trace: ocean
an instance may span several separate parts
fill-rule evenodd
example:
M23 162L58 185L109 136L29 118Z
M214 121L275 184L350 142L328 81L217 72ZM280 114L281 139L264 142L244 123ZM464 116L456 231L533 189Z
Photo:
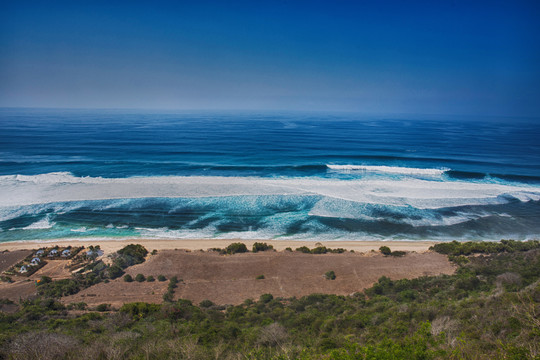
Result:
M540 119L408 116L374 116L351 114L215 112L166 112L22 109L0 109L0 241L63 239L188 238L335 240L463 240L536 239L540 237Z

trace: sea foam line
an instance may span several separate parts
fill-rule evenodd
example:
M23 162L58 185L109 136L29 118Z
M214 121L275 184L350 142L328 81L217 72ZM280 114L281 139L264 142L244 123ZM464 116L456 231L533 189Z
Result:
M141 198L182 198L218 197L231 196L261 196L278 195L321 196L363 203L399 206L412 206L416 208L436 208L469 205L499 204L508 202L511 198L523 201L540 201L540 186L528 185L513 185L458 181L434 181L410 178L404 179L363 179L347 180L312 178L282 178L278 179L250 177L182 177L93 178L89 177L79 178L72 175L55 173L21 177L13 176L0 176L0 207L17 206L76 201Z
M359 165L338 165L328 164L326 165L330 170L343 171L362 171L382 173L396 174L411 175L418 175L437 176L441 175L450 170L449 168L438 169L428 168L415 168L403 167L381 166Z

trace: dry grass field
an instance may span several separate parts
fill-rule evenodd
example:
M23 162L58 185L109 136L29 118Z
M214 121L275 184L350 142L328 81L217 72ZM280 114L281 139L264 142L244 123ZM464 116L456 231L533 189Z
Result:
M129 267L126 272L134 277L138 274L169 277L176 276L182 280L175 290L175 299L180 298L189 299L196 303L206 299L210 300L217 304L238 304L249 298L258 299L261 294L270 293L277 297L299 297L313 293L348 295L370 286L382 276L387 276L393 279L412 278L425 275L450 274L454 271L453 265L449 263L446 256L431 252L421 253L410 253L403 257L385 257L379 254L365 254L353 253L313 255L294 252L266 252L229 255L221 255L211 252L176 250L164 250L148 258L145 263ZM107 283L101 283L86 289L74 295L63 298L64 304L83 301L91 305L106 303L119 306L127 302L141 301L160 303L167 287L167 282L125 282L121 277ZM332 269L337 276L335 280L326 280L324 274ZM256 279L259 275L264 275L264 279Z

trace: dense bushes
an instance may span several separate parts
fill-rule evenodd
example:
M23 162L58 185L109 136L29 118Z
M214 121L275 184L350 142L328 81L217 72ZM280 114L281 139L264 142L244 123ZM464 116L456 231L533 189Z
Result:
M379 250L383 255L388 256L401 257L406 255L406 252L402 251L391 251L391 249L387 246L383 246L379 248Z
M116 265L123 269L130 266L137 264L143 263L148 252L146 248L139 244L130 244L121 249L117 251L117 255L114 261L115 265Z
M50 278L42 277L40 282L38 284L37 288L39 296L54 298L70 295L77 293L80 289L80 284L76 280L70 279L65 279L54 281L50 281Z
M260 251L264 251L273 250L273 246L272 245L268 245L267 243L256 242L253 244L252 251L255 253Z
M526 251L540 248L540 241L536 240L523 241L507 240L502 240L499 242L489 242L485 241L481 242L460 242L456 241L434 244L430 249L442 254L457 256L460 255L469 255L477 253L482 253L486 254L495 253L507 252Z
M233 243L228 246L225 248L227 254L243 253L248 252L248 250L245 244L241 243Z
M301 246L303 247L296 248L296 251L304 253L312 254L316 254L337 253L344 253L346 250L342 248L331 249L324 246L318 246L312 249L310 249L306 246Z

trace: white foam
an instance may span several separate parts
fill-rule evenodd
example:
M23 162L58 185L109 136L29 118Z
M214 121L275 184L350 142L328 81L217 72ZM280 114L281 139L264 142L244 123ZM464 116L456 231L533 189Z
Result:
M21 229L26 230L41 230L48 229L52 228L55 224L55 223L50 221L47 217Z
M334 165L328 164L327 167L332 170L339 171L359 171L394 174L411 175L435 176L439 176L451 169L445 168L441 169L419 168L400 167L382 166L354 165Z
M76 177L67 173L54 173L32 176L0 176L0 207L13 207L58 202L159 197L180 197L193 198L250 195L297 195L304 196L313 195L364 203L397 206L411 206L417 208L435 208L470 205L500 204L508 202L510 197L523 201L540 200L540 187L533 185L515 185L459 181L432 181L424 179L368 179L346 180L311 178L282 178L278 179L249 177L159 177L107 178Z

